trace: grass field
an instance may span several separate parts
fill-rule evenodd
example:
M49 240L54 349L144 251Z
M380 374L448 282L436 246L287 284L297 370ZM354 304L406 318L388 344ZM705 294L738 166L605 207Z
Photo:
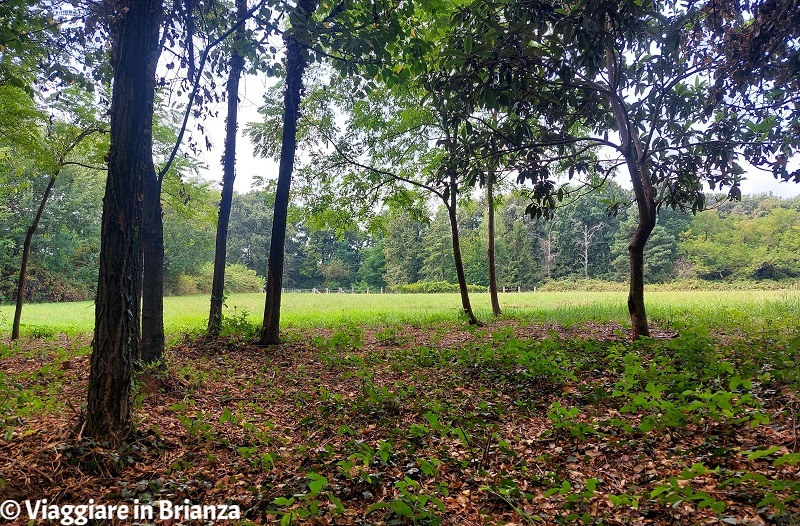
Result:
M374 326L390 323L426 324L458 320L460 301L457 294L292 294L283 295L282 326L290 328L335 327L352 324ZM704 324L710 328L717 327L789 330L796 328L800 321L800 290L780 291L715 291L649 292L646 296L650 320L654 323ZM582 322L615 322L627 324L626 294L621 292L539 292L501 294L500 299L506 317L523 321L569 325ZM22 335L43 335L61 333L72 335L91 332L94 320L94 306L92 302L26 305L23 311ZM165 299L165 327L168 334L201 331L206 325L210 298L203 296L169 297ZM230 316L256 325L260 321L264 300L263 294L238 294L227 299L227 312ZM472 294L472 300L478 316L483 319L491 317L488 294ZM13 306L0 306L0 331L9 333L13 316Z

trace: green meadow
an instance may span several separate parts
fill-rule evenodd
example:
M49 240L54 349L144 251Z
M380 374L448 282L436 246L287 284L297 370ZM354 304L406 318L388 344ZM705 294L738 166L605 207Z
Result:
M650 322L659 325L705 325L710 329L719 328L755 330L793 330L800 325L800 290L755 291L691 291L649 292L646 297ZM285 328L303 328L336 327L353 324L375 326L391 323L420 325L458 321L460 302L458 294L310 294L288 293L283 296L282 323ZM575 292L508 293L499 295L505 317L531 323L553 323L568 325L585 322L600 323L617 322L627 327L628 319L625 292ZM90 302L27 304L22 313L22 335L37 336L59 333L71 335L92 332L94 320L94 304ZM165 297L165 327L168 334L194 333L204 329L208 315L209 299L206 295ZM226 300L228 318L255 324L260 322L264 299L264 294L235 294ZM470 297L480 318L486 320L491 317L488 294L474 294ZM13 316L13 305L0 306L0 330L9 333Z

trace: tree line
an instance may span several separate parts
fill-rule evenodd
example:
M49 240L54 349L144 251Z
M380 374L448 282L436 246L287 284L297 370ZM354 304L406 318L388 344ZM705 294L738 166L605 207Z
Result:
M98 226L100 234L94 339L86 414L86 435L118 444L130 431L130 381L140 363L158 363L164 350L163 301L166 262L165 195L171 179L185 203L186 182L180 180L181 165L213 135L202 126L215 101L226 100L227 129L215 247L208 332L219 333L228 252L227 245L235 174L238 80L244 70L281 77L281 93L274 93L262 126L250 131L259 148L280 161L272 204L261 345L279 344L280 301L287 260L293 177L303 175L306 206L339 202L344 215L367 218L378 208L409 210L419 220L419 203L432 198L444 212L464 316L478 325L470 303L461 220L475 188L486 192L488 276L494 314L498 315L495 191L506 180L516 180L531 218L555 218L564 204L597 191L617 175L629 179L634 199L612 199L607 208L614 214L631 207L626 244L632 338L650 334L644 301L645 251L657 235L661 210L700 212L707 207L705 185L738 201L745 160L786 180L800 180L789 161L797 144L797 1L683 3L651 0L625 3L494 0L462 2L335 2L262 0L231 5L208 0L178 2L113 0L74 2L66 15L57 1L13 0L1 5L0 85L5 94L0 124L5 155L34 157L49 176L25 239L35 234L56 183L67 166L106 167L107 174ZM86 115L73 114L74 104L58 109L54 103L76 87L89 94ZM570 225L584 239L583 270L588 275L591 240L602 234L602 226ZM77 151L99 133L109 144L102 157ZM299 146L318 154L311 165L296 157ZM21 264L18 298L25 296L25 263ZM64 134L52 135L54 122L70 124ZM174 134L159 134L163 114ZM557 261L552 250L545 267L552 275ZM186 127L192 114L198 119L196 134Z
M404 209L385 210L368 224L325 225L325 217L315 217L299 203L292 203L288 219L284 288L370 291L451 290L439 284L456 284L447 214L440 208L416 215ZM740 202L722 202L720 196L708 196L709 201L721 201L716 207L693 215L667 210L660 213L646 253L645 277L648 284L693 279L712 282L790 280L800 276L800 198L783 199L769 195L744 196ZM501 289L530 291L552 280L592 279L623 282L627 276L627 240L634 225L629 209L609 216L607 203L613 199L631 199L630 192L612 183L581 201L559 208L550 220L534 219L524 213L528 202L521 194L510 192L497 196L495 231L497 282ZM101 176L81 168L66 171L32 241L26 302L93 300L97 281ZM220 196L207 182L184 183L182 198L166 200L164 209L165 295L211 294L215 232L215 206ZM264 285L273 208L271 188L233 195L227 246L226 291L231 292L260 292ZM19 192L28 197L5 201L0 222L4 248L0 302L15 302L16 281L25 235L22 226L31 222L40 188L34 186ZM487 202L479 197L461 207L459 223L467 282L485 291L489 277L486 254L488 242ZM402 286L424 282L427 287L407 288Z

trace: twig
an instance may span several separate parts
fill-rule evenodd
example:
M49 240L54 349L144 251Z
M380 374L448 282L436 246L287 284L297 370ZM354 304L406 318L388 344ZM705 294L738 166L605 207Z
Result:
M82 424L78 434L75 440L79 442L82 438L83 433L85 429L86 424L86 420L84 420Z

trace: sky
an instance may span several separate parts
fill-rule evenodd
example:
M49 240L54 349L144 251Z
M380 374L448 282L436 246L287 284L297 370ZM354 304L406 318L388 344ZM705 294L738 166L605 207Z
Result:
M251 190L254 176L259 176L268 179L277 179L278 162L254 155L252 143L245 133L247 123L261 121L258 108L263 102L263 96L269 83L274 83L274 79L250 75L242 78L240 84L239 128L237 142L237 167L234 188L239 193L245 193ZM207 166L200 171L200 176L206 180L221 183L222 173L221 161L224 149L226 103L218 104L218 117L205 119L205 129L213 131L211 139L213 146L212 150L204 153L199 159ZM777 181L768 173L750 168L741 186L743 195L767 193L783 197L792 197L800 195L800 184ZM622 174L615 180L624 187L630 188L630 184Z

